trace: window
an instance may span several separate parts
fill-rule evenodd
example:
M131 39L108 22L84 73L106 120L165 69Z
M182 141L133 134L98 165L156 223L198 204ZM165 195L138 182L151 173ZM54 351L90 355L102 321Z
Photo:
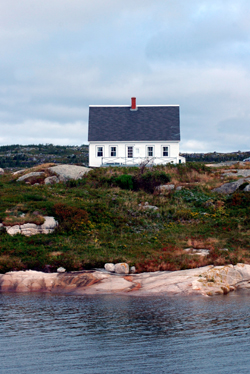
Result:
M133 158L133 147L132 146L128 146L128 154L127 152L128 156L126 157L130 158Z
M103 157L103 147L97 147L97 157Z
M169 153L168 151L168 147L163 146L165 147L162 148L162 156L164 157L168 157Z
M147 153L148 157L153 157L153 147L147 147Z
M110 152L111 156L112 157L116 157L116 147L111 147L111 154Z

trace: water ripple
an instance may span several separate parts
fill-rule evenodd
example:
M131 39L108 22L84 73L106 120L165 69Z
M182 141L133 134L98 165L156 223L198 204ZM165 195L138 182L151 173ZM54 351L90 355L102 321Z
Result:
M250 360L248 356L250 345L250 300L248 292L231 296L210 298L194 297L183 298L177 297L132 297L112 295L100 296L63 296L44 294L0 294L0 372L4 373L96 373L188 373L192 374L215 373L250 373Z

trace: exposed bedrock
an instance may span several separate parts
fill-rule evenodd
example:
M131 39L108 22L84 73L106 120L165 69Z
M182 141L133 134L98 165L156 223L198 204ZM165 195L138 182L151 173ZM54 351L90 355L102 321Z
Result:
M5 226L7 233L12 236L17 234L21 234L26 236L30 236L38 234L48 234L53 232L58 225L58 223L54 218L54 217L45 216L44 218L45 220L43 224L39 225L37 225L33 223L28 223L20 225L9 226Z
M46 273L28 270L29 271L10 272L0 275L0 292L42 292L59 293L79 295L90 294L123 293L134 295L150 295L161 293L172 295L174 294L179 295L198 294L206 296L211 296L219 294L226 294L237 289L250 288L250 265L240 264L235 265L219 266L208 266L200 268L171 272L157 272L123 275L116 275L100 271L85 271L65 273Z

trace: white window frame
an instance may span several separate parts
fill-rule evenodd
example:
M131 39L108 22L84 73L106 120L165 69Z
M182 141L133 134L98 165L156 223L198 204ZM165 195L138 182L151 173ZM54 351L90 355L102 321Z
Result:
M169 145L162 145L162 153L161 151L162 157L170 157L170 149ZM164 148L168 148L168 155L166 155L168 156L164 155Z
M117 145L113 145L111 146L110 147L110 157L117 157L118 155L118 149ZM115 148L115 151L112 151L112 148ZM115 155L112 155L112 152L115 152Z
M146 157L154 157L155 152L154 147L153 145L147 145L146 148ZM149 155L149 148L152 148L152 155Z
M96 147L96 157L104 157L104 146L99 145L97 146ZM99 151L99 150L97 149L102 148L102 155L98 155Z

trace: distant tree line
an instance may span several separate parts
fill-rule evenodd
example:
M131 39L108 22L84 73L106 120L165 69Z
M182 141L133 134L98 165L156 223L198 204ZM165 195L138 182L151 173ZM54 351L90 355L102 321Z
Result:
M12 145L0 146L0 168L16 168L23 167L21 168L31 167L42 163L51 162L65 164L73 164L88 165L88 145L74 146L60 146L51 144L27 145L17 145Z
M49 144L42 144L34 145L36 144L24 145L15 144L13 145L8 145L0 146L0 168L23 168L30 167L44 163L51 162L65 164L76 164L88 166L88 145L74 146L64 146ZM185 157L187 161L210 162L237 161L241 161L246 158L250 157L250 151L243 152L239 151L238 152L226 153L211 152L209 153L181 153L181 156Z
M215 152L211 153L181 153L181 156L184 156L186 159L186 161L190 161L209 162L214 162L235 161L241 161L246 158L250 157L250 151L243 152L239 151L238 152L226 153L219 153Z

